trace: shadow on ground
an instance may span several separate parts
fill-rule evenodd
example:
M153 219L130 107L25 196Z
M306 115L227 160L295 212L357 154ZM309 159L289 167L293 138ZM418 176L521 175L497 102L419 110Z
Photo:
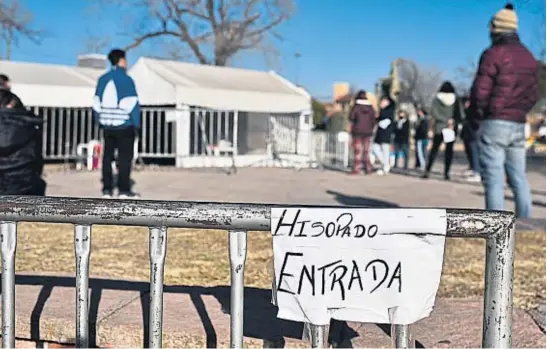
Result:
M358 206L363 207L386 208L395 208L400 206L388 201L377 199L358 196L354 196L345 194L332 190L327 190L326 193L333 196L338 203L345 206Z
M302 323L283 320L277 318L277 308L271 304L271 290L250 287L246 287L244 297L245 301L244 312L244 336L267 341L271 347L283 347L285 343L285 338L302 339L304 328ZM97 347L96 336L99 308L102 292L106 290L140 291L140 299L143 315L143 343L149 343L148 326L150 317L149 310L150 303L149 290L150 284L146 282L140 282L94 278L89 278L89 287L91 291L89 313L90 329L90 347ZM199 315L206 337L207 348L214 348L218 346L217 334L201 297L206 295L215 297L220 304L223 313L230 314L230 286L209 287L191 286L164 286L164 293L188 294ZM71 277L43 276L32 275L16 275L16 285L23 285L42 286L37 302L34 307L31 316L31 341L41 342L40 325L40 320L47 301L55 287L75 287L75 279ZM357 337L358 333L344 322L332 320L329 335L329 342L339 344L347 343L351 339ZM381 330L389 336L390 332L390 326L378 325ZM423 347L420 342L416 342L417 347Z

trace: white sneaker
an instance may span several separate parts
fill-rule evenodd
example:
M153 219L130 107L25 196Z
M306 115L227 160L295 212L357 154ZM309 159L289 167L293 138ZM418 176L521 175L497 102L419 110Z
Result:
M476 174L471 170L465 170L463 173L464 176L466 177L470 177Z
M383 169L380 169L376 171L376 174L380 176L382 176L386 174Z
M473 183L476 183L481 182L481 176L477 174L475 174L468 176L466 179L466 181Z

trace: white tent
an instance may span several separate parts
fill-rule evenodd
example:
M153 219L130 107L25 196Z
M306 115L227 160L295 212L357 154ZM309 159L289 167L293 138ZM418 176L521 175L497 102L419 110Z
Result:
M61 108L84 107L91 107L97 79L105 72L101 69L87 68L82 67L9 61L0 61L0 73L6 75L10 78L12 85L12 91L19 96L24 104L28 106Z
M244 112L273 113L299 113L310 109L311 98L308 93L274 72L266 72L226 67L221 67L147 58L140 58L129 71L135 82L141 105L183 105L197 106L217 110L230 110Z

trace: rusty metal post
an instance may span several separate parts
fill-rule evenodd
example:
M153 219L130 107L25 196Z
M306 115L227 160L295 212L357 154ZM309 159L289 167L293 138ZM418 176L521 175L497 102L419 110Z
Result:
M151 227L149 230L149 243L150 265L150 308L149 333L150 343L147 343L149 348L162 348L163 308L163 302L164 268L166 255L167 235L167 227Z
M229 252L231 277L230 318L230 348L243 348L244 295L244 274L247 246L247 231L229 231Z
M1 222L0 225L1 252L2 256L2 274L1 278L2 282L2 293L1 297L2 303L2 348L15 348L15 255L17 243L17 224L14 222Z
M492 234L487 237L486 246L485 289L484 303L483 326L483 337L482 346L485 348L511 348L512 342L512 337L513 273L515 242L515 235L514 222L509 227L505 227Z
M76 271L76 348L89 348L89 316L88 312L89 306L89 265L91 245L91 226L87 225L75 225L74 241L75 245Z
M415 342L412 337L409 325L398 325L392 324L391 328L392 348L415 348Z

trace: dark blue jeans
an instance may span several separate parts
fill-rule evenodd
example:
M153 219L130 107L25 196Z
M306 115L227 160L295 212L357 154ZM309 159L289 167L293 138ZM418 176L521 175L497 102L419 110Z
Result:
M404 159L404 170L408 169L408 162L409 148L409 144L407 143L395 143L395 163L394 168L398 168L398 161L401 155Z

